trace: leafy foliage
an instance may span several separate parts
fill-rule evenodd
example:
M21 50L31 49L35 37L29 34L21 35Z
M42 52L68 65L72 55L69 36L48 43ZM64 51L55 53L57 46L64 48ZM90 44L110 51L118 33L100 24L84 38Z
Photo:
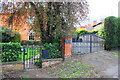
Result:
M15 33L14 38L13 36L11 42L20 42L20 34L16 32L13 33Z
M93 30L89 33L92 33L97 34L99 32L97 30Z
M2 32L2 41L5 42L10 42L12 39L13 38L9 35L12 31L9 29L5 29L4 27L0 27Z
M2 42L20 42L20 34L11 30L12 29L8 29L4 27L0 27L2 31Z
M19 54L21 54L21 49L20 49L21 47L20 43L0 43L0 46L2 46L2 59L1 57L2 62L6 62L17 61L19 58Z
M43 43L43 44L48 43L52 43L56 42L59 43L62 37L66 36L66 35L74 33L75 28L74 26L75 24L79 24L84 20L87 18L88 10L88 6L89 6L86 0L81 0L81 2L25 2L21 3L23 2L15 3L14 5L14 2L12 3L4 5L7 7L2 11L5 12L10 12L10 10L11 10L15 13L14 14L18 14L17 16L19 19L19 16L24 15L22 14L27 15L24 13L28 13L31 17L31 15L35 16L36 19L35 20L33 26L38 26L33 28L39 28L40 30L40 34L39 34ZM13 4L14 7L15 5L14 9L9 9L7 6L11 4ZM19 24L18 20L16 20L17 24ZM11 15L13 16L15 15Z
M118 27L116 33L117 31L117 36L118 40L117 38L118 42L118 47L120 47L120 17L118 17Z
M76 33L81 35L87 33L89 32L85 29L80 29L76 31Z
M49 54L49 59L54 58L61 58L62 54L61 56L60 48L58 43L52 43L54 44L49 43L45 43L44 46L45 47L44 50L48 50Z
M100 36L103 36L101 37L105 38L105 34L104 25L101 25L100 29L99 29L97 34Z
M118 23L117 18L113 16L108 16L110 17L105 18L104 26L105 34L105 50L112 50L110 49L115 48L119 45L117 45L117 39L118 41L117 37L117 33L116 35L118 27Z

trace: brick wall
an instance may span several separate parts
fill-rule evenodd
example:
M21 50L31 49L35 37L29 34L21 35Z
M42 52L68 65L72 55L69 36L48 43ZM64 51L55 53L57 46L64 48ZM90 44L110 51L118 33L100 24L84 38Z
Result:
M18 17L18 16L14 14L11 25L9 27L8 24L8 17L12 15L13 14L0 14L0 26L5 27L11 29L16 32L19 32L21 35L21 40L28 40L29 38L29 32L33 27L30 26L28 22L29 22L29 18L25 18L26 16L29 17L26 13L26 15L22 15ZM37 36L34 37L35 40L39 40L40 38ZM38 27L38 29L39 29L39 28Z
M64 51L65 49L64 55L65 57L73 55L72 54L72 38L68 37L66 37L65 42L65 47ZM68 43L67 41L68 39ZM69 44L69 42L70 42L70 43Z

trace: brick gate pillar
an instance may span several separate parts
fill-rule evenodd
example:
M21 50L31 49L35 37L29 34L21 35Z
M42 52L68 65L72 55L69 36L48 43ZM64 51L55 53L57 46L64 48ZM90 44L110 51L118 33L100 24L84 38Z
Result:
M64 53L64 57L67 57L72 55L72 38L68 37L65 38L65 42L64 46L65 44L64 48L65 52Z

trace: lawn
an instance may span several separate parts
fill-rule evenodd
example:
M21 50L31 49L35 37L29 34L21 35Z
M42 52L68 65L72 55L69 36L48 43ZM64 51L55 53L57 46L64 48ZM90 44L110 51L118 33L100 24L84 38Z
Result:
M97 78L101 77L95 73L95 69L96 71L95 67L87 65L88 64L84 64L78 61L74 58L74 59L67 60L63 63L59 63L61 64L48 68L50 69L46 68L48 69L48 74L53 75L51 76L56 76L58 78L92 78L90 77L94 78L92 77Z

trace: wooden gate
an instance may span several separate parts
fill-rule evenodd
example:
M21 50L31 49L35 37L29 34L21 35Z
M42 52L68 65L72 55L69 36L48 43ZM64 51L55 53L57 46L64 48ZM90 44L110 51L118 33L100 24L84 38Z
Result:
M100 51L104 49L104 39L101 37L95 34L84 34L82 35L76 36L72 38L72 54L82 54L96 52Z

